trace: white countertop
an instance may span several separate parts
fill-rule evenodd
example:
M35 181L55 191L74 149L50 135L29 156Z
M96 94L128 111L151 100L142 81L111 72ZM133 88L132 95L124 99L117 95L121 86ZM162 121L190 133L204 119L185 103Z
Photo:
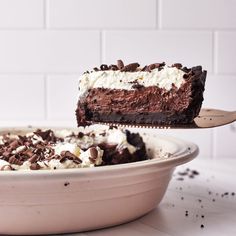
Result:
M118 226L84 233L68 234L66 235L83 236L133 236L199 236L209 235L220 236L226 235L229 236L236 236L236 157L235 160L207 160L197 159L183 166L178 167L161 204L148 214L132 222ZM200 172L194 179L184 176L184 180L181 181L176 179L181 177L177 172L185 170L188 166L191 170L196 170ZM220 196L228 192L228 195ZM185 216L187 210L189 216ZM234 197L231 192L235 193ZM204 224L204 228L200 227Z

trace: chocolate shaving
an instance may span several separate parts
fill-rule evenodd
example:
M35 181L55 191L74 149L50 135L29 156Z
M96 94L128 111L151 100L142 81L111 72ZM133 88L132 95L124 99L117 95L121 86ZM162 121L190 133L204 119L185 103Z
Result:
M10 164L22 165L24 163L18 159L17 159L15 155L14 155L10 157L8 161Z
M32 156L28 159L29 162L34 163L37 161L38 157L36 154L32 154L34 155Z
M6 150L8 151L3 152L2 156L3 154L3 157L9 158L11 154L11 151L10 151Z
M118 70L118 67L115 65L110 65L109 68L109 70Z
M171 65L173 66L171 67L176 67L177 69L181 69L182 68L182 64L180 63L176 63Z
M39 164L38 163L34 163L30 165L30 169L33 170L37 170L41 168Z
M117 60L117 66L119 70L123 69L124 68L124 64L122 60Z
M133 63L129 64L125 66L121 69L121 72L132 72L136 71L136 70L140 65L137 63Z
M27 150L22 153L30 158L35 155L30 149L27 149Z
M92 148L89 148L91 159L96 160L98 156L98 152L96 148L94 147L90 147Z
M109 68L106 64L102 64L100 67L100 68L102 71L110 69Z
M107 64L102 64L100 67L100 69L96 67L92 69L94 70L92 71L98 71L115 70L119 70L122 72L128 72L143 71L150 72L154 69L157 69L157 67L159 71L163 69L166 64L165 62L159 63L153 63L149 65L145 65L143 68L139 68L139 63L133 63L126 65L125 66L122 60L117 60L117 65L112 64L108 66ZM188 69L187 67L182 67L182 64L180 63L176 63L171 66L182 70L187 73L193 72L192 71L192 69ZM84 73L89 73L88 71ZM196 69L195 69L196 71L198 70Z
M41 137L42 139L50 142L50 141L52 142L56 142L57 140L57 138L55 136L53 131L49 129L50 130L42 131L38 129L38 130L33 133Z
M17 140L13 140L15 141L11 142L9 146L13 149L16 149L19 145L18 141Z
M3 165L0 170L2 171L9 170L15 170L9 165Z
M142 71L147 71L147 67L149 66L145 65L141 70Z
M82 163L82 159L81 161L80 158L79 158L75 155L69 151L62 151L60 154L62 158L61 157L60 162L64 162L66 159L72 160L76 160L80 163Z

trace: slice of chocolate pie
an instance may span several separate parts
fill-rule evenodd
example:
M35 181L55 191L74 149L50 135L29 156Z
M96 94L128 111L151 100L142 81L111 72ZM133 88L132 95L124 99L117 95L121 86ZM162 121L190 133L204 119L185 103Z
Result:
M100 69L96 68L90 72L86 72L79 78L79 99L76 111L78 126L99 122L134 124L168 125L173 124L187 124L193 122L193 119L198 115L202 105L205 82L207 72L200 66L190 68L184 67L179 63L168 66L164 63L156 63L141 68L138 63L127 64L126 67L120 59L116 65L101 65Z

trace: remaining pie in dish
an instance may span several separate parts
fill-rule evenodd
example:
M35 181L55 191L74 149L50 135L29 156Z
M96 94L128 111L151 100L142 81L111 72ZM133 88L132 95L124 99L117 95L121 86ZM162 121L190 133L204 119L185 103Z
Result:
M127 130L119 129L115 127L103 126L101 128L95 127L97 128L89 127L87 128L79 127L77 133L67 130L56 131L48 130L40 130L22 135L7 133L1 136L0 137L0 170L30 170L51 169L51 170L60 169L88 167L110 165L134 162L148 159L144 142L139 134L132 133Z
M95 68L90 72L86 72L79 78L79 100L77 105L76 114L78 126L99 122L135 124L152 124L156 125L183 124L191 123L196 116L198 115L202 105L205 82L207 72L203 70L201 66L189 68L185 67L178 63L168 67L165 63L155 63L142 68L138 63L133 63L125 66L121 60L118 60L117 65L112 65L108 66L104 64L99 68Z

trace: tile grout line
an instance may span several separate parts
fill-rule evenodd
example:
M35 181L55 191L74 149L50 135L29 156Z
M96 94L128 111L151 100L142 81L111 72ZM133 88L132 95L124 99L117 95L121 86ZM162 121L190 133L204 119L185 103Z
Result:
M45 31L46 27L46 0L43 0L43 28Z
M214 130L211 130L210 139L211 137L210 148L210 159L214 159Z
M231 30L227 29L223 29L217 28L218 29L206 28L169 28L167 27L163 28L161 22L161 13L159 13L159 17L155 17L159 19L159 27L138 27L140 28L134 27L124 27L126 28L118 27L109 28L91 27L85 27L87 28L81 27L50 27L50 30L55 31L104 31L102 30L109 31L118 31L116 32L125 31L123 32L130 31L135 31L133 32L141 31L168 32L194 32L198 33L205 32L211 32L215 31L215 34L217 31L228 32L235 32L235 29ZM44 19L45 23L43 24L47 27L18 27L10 27L8 28L0 27L0 32L3 31L42 31L42 29L49 29L49 22L48 18L48 13L44 13L46 19ZM45 7L46 9L49 7Z
M48 77L47 74L44 74L44 119L47 120L48 120L48 85L47 81Z
M217 49L216 51L217 42L216 31L213 31L212 40L212 68L213 66L212 70L214 75L217 74L218 69L217 68L217 62L216 64L217 60Z
M162 4L162 0L156 0L156 29L160 29L158 30L162 29L162 20L161 22L162 15L161 10Z
M48 19L49 19L48 14L49 3L48 0L44 0L44 30L47 30L49 28Z
M212 134L212 158L213 160L216 159L216 155L217 157L216 152L216 130L213 129Z
M105 46L104 48L105 43L104 32L102 29L100 32L100 64L102 64L105 60L104 56L104 52Z
M100 40L99 45L100 49L99 47L99 63L101 66L103 59L103 51L102 53L103 49L103 31L101 30L98 32L100 33L99 37L100 35L99 40Z

